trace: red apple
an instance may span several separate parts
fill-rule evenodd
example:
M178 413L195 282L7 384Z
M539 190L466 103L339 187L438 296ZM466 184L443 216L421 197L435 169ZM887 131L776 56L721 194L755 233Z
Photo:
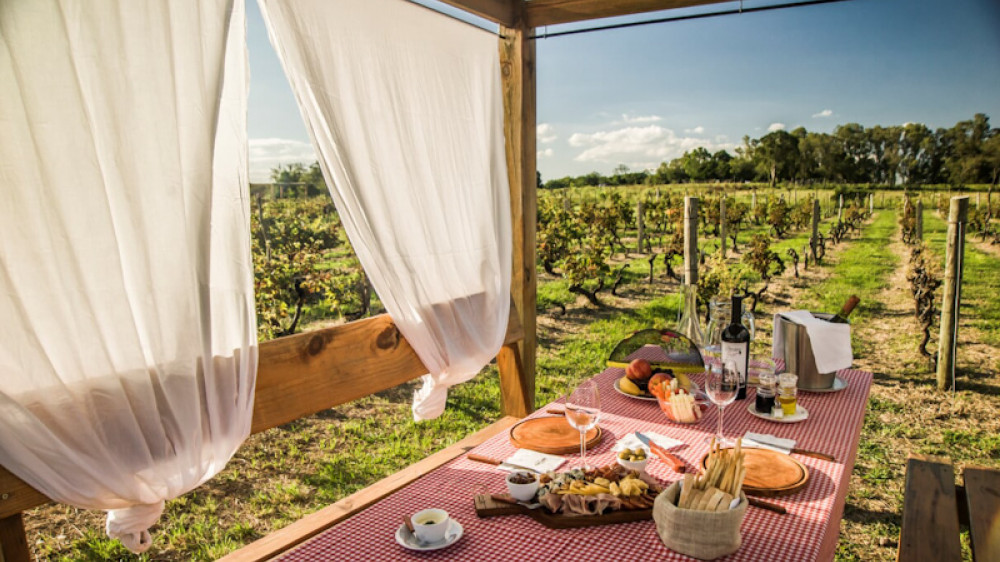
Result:
M640 380L644 381L648 379L652 376L652 368L648 361L641 359L635 359L625 368L625 373L628 378L632 380Z

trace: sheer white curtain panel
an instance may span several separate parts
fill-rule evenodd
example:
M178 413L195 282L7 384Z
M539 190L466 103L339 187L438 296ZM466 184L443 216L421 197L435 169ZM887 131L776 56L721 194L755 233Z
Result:
M496 36L403 0L259 0L269 33L289 78L346 232L383 305L429 371L415 397L413 412L416 420L438 417L444 410L448 387L471 378L496 355L503 342L509 314L512 241L503 131L501 79Z
M109 510L107 531L135 552L150 547L148 527L156 522L167 500L191 490L221 470L250 431L257 355L249 233L246 130L247 65L244 0L200 0L196 2L137 2L130 0L14 0L0 3L0 264L0 464L54 500L84 508Z

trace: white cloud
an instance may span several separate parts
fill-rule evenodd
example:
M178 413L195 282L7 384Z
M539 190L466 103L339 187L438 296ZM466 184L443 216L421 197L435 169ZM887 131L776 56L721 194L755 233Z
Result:
M833 111L830 109L825 109L821 111L812 115L813 118L822 118L829 117L833 115Z
M555 133L551 124L545 123L536 125L536 139L538 143L549 143L555 141L558 137Z
M540 158L545 158L552 157L554 154L554 150L551 148L546 148L548 149L541 150L537 152L537 158L542 159Z
M779 130L783 130L786 128L785 124L778 122L776 122L769 125L767 130L770 132L774 132Z
M713 142L709 139L690 136L679 136L672 130L656 125L650 125L643 127L628 127L592 133L574 133L568 140L570 146L585 149L575 157L576 161L614 163L630 162L634 168L655 168L660 162L681 156L683 152L699 147L704 147L713 152L722 149L733 149L734 145Z
M269 182L271 170L279 165L296 163L310 164L318 159L311 143L296 140L273 138L249 139L249 173L251 182Z
M657 122L663 119L659 116L655 115L641 116L631 116L627 114L623 114L621 122L625 124L635 124L652 123Z
M705 130L703 126L697 126L697 127L690 129L685 129L684 132L690 134L703 134Z

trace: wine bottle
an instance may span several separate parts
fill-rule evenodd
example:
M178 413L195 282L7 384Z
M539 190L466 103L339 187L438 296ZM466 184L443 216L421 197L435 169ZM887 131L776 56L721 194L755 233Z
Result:
M722 343L722 364L726 365L731 361L736 363L739 373L739 382L737 399L745 399L747 394L747 377L749 362L749 349L750 335L748 329L741 324L742 301L744 296L734 295L732 299L731 323L723 330L721 337Z
M859 297L855 295L851 295L838 313L828 321L832 323L847 324L848 322L847 318L853 311L860 301Z

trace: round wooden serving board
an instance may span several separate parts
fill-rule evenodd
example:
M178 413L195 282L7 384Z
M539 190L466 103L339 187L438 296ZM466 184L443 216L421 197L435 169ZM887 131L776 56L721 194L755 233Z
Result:
M580 451L580 432L569 424L563 416L552 416L529 419L521 422L512 427L510 431L510 440L514 446L550 454L571 454ZM591 449L601 441L603 435L601 430L598 426L588 431L586 435L586 449Z
M791 456L765 449L742 448L746 473L742 490L749 495L771 497L790 495L805 487L809 478L809 471L805 466ZM707 453L701 460L701 467L705 467L707 459Z

